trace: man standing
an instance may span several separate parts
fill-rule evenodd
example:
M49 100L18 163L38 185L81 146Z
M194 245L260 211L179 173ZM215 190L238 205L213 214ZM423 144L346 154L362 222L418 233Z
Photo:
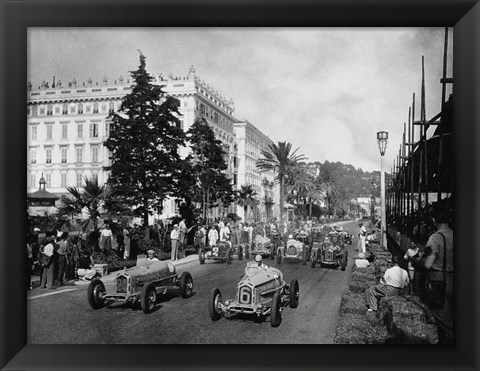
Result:
M66 268L68 264L68 255L67 244L68 232L63 232L61 236L59 243L58 241L58 246L59 246L57 251L58 257L58 265L59 265L57 278L58 286L62 286L64 284L64 280L66 271Z
M425 268L428 269L428 280L437 281L441 281L445 280L445 291L444 304L442 308L431 308L434 316L437 321L439 337L439 343L446 344L453 344L453 318L454 314L453 299L453 230L448 226L449 219L449 215L448 211L441 211L435 215L434 220L437 230L429 238L426 244L425 255L422 260Z
M175 224L173 230L172 230L170 235L171 241L171 260L173 261L177 260L178 252L178 246L180 237L180 233L178 224Z
M184 246L186 242L186 238L187 230L186 220L184 218L180 221L179 226L179 231L180 233L179 242L181 246Z
M392 267L386 270L384 276L381 280L379 285L373 286L368 289L367 295L369 308L367 312L377 311L378 307L378 299L388 296L388 297L397 296L401 294L405 286L409 284L409 279L407 271L399 267L399 258L396 256L392 256Z
M44 254L50 258L48 263L44 265L42 273L41 282L41 288L53 289L54 269L54 240L57 233L54 229L54 231L47 231L46 234L45 245L42 251Z
M363 252L365 255L366 251L366 235L367 231L362 222L359 225L360 229L359 236L360 246L360 250L362 250L358 252Z

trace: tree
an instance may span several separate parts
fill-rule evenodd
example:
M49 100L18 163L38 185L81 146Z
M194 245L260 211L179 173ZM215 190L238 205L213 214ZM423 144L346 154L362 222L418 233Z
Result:
M83 214L88 216L80 225L83 231L98 230L99 223L103 220L111 220L115 218L120 222L127 222L131 217L131 213L129 209L122 205L109 186L105 185L99 186L97 178L90 179L84 178L84 184L80 189L76 187L66 187L69 194L61 196L60 206L58 207L59 213L59 217L65 217L70 220Z
M274 171L276 175L276 179L280 182L280 232L284 233L284 213L285 191L285 177L290 169L296 166L297 163L306 159L305 155L296 154L299 148L292 152L292 144L287 142L278 142L278 144L273 143L269 145L267 150L262 151L263 158L259 159L256 164L257 168L262 171Z
M244 210L244 220L246 223L247 219L248 207L252 207L252 210L256 207L257 203L257 197L256 199L257 194L254 189L252 185L242 185L240 189L240 190L237 191L237 202Z
M179 153L179 147L183 146L185 141L185 135L179 124L178 115L179 100L166 96L161 86L152 85L153 78L146 71L145 55L140 54L140 67L131 73L134 84L130 93L124 97L118 113L111 113L108 117L111 121L110 137L106 140L106 146L111 152L112 163L110 176L108 182L121 196L125 204L130 206L136 215L142 216L144 225L148 225L148 216L156 212L161 213L163 206L163 201L168 197L176 194L183 166Z
M190 172L190 181L183 182L182 194L187 203L194 202L201 204L203 207L202 214L205 221L206 218L206 211L207 207L214 207L220 204L224 205L228 205L232 203L234 199L234 193L231 180L225 172L229 168L225 158L227 155L222 146L222 142L215 138L214 132L208 124L205 118L202 116L196 118L186 134L191 151L190 155L186 159L190 165L188 169L186 167L184 172Z

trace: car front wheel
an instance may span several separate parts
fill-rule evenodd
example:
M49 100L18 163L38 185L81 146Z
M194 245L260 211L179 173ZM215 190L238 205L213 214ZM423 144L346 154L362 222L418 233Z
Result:
M193 280L191 274L187 272L183 272L180 278L180 292L182 297L184 298L188 298L192 296L193 290Z
M140 303L142 309L145 314L151 313L155 307L156 302L157 298L157 295L155 287L152 283L147 283L149 284L144 285L141 292Z
M294 278L291 282L290 286L289 295L290 300L289 304L291 308L296 308L298 307L299 299L299 285L297 280L295 279Z
M221 303L222 299L221 293L219 289L215 288L211 291L209 303L208 304L209 314L212 321L216 321L220 319L222 314L221 310L219 307L219 303Z
M90 305L93 309L99 309L103 307L105 302L104 296L105 294L105 287L102 281L98 279L94 279L89 285L87 291L88 300Z
M271 315L271 326L274 327L278 327L281 323L281 300L280 295L277 291L273 296L272 300Z
M315 268L316 262L316 255L314 254L312 254L311 261L311 267L314 268Z

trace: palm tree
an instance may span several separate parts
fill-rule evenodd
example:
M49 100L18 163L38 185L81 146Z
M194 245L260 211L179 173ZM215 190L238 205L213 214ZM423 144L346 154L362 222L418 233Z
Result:
M61 205L58 207L59 211L59 216L64 216L71 219L83 213L87 214L88 218L80 224L83 231L98 230L98 224L100 219L111 219L115 218L122 219L129 218L130 210L123 206L118 198L114 194L111 188L105 185L99 186L97 178L90 179L84 178L84 184L80 189L74 186L67 187L68 195L62 195L61 200Z
M287 142L278 142L278 145L274 143L270 144L267 150L262 151L263 158L259 159L256 164L257 168L262 171L272 171L276 174L276 178L280 184L280 231L283 235L284 229L284 221L285 183L285 177L290 169L296 166L297 163L306 159L305 155L296 154L299 148L292 152L292 144Z
M244 208L244 221L246 222L248 207L250 206L252 209L252 211L257 204L257 199L254 197L258 195L257 194L254 189L252 185L242 185L240 190L237 191L236 199L237 197L237 203Z

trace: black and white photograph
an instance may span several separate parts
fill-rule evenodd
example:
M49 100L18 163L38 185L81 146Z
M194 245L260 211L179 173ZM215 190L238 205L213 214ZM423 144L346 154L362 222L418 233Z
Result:
M454 177L453 144L454 124L453 27L308 27L236 27L132 28L29 27L27 31L26 166L27 202L27 274L25 278L28 344L454 344Z

